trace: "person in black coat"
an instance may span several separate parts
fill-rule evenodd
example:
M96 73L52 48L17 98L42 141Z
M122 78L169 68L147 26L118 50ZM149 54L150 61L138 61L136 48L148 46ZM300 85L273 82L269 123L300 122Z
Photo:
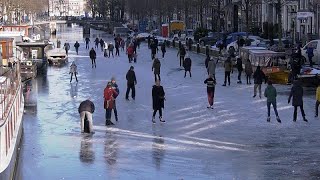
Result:
M304 121L307 122L309 122L308 121L305 116L306 116L304 111L303 104L303 88L298 80L295 80L291 89L291 91L288 100L288 105L290 102L292 98L292 105L294 108L293 121L296 122L297 116L297 108L300 107L301 113Z
M94 68L95 67L96 69L96 53L94 49L95 48L92 48L89 53L90 58L92 62L92 68Z
M241 79L241 75L243 70L242 62L241 58L237 58L236 66L238 71L238 82L236 83L241 84L242 83Z
M184 59L186 54L186 50L184 46L182 44L181 47L179 49L177 56L181 55L180 56L179 60L180 58L179 62L180 60L180 67L183 66Z
M259 90L259 96L261 100L261 86L263 81L267 82L266 81L266 77L264 73L261 69L260 66L257 66L256 71L255 71L253 76L254 80L254 94L253 98L255 98L257 93L257 87Z
M150 45L151 51L151 55L152 61L154 59L157 52L157 48L158 48L155 42L153 40Z
M77 55L78 55L78 52L80 45L78 41L76 41L76 43L74 45Z
M192 63L191 58L187 55L185 59L183 65L185 70L184 79L186 76L186 74L188 71L191 78L191 69Z
M207 55L205 61L205 66L207 70L208 68L208 64L210 60L210 57L211 56Z
M137 83L136 76L134 71L134 67L132 65L126 75L127 83L126 99L126 100L130 100L129 99L130 88L132 90L132 94L131 95L133 100L135 100L135 86Z
M153 108L154 112L153 110L152 122L155 123L155 116L157 112L158 110L159 112L159 116L160 122L165 122L162 118L162 108L164 108L165 94L163 87L160 85L160 81L158 80L157 80L155 85L153 86L152 91Z
M211 76L213 75L209 74L207 79L203 82L206 84L207 84L207 94L209 106L206 108L210 108L213 109L214 97L215 90L216 80Z
M90 133L94 133L93 131L93 127L92 114L94 113L95 109L94 103L88 99L84 101L79 105L78 111L80 115L81 121L81 133L84 133L84 122L86 117L87 119L87 120L89 123L89 131Z
M166 51L166 45L165 44L167 43L162 43L164 44L161 44L162 58L164 58Z

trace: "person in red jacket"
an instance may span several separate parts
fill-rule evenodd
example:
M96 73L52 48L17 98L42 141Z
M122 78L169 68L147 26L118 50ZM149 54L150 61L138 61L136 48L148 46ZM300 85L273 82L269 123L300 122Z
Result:
M134 52L134 48L132 44L131 43L127 49L127 52L129 63L131 63L133 59Z
M106 126L109 125L114 125L111 120L111 115L114 103L114 98L116 98L118 94L112 87L112 83L110 82L108 82L107 86L104 90L104 109L106 109Z

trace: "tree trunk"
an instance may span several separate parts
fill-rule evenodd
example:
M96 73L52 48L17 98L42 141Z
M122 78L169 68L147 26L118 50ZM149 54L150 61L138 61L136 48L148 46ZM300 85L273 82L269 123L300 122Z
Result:
M211 28L212 30L216 30L215 26L214 15L214 8L212 5L211 10Z
M276 10L277 9L278 25L278 32L279 44L279 48L282 49L282 27L281 12L281 0L278 0L277 6Z
M217 32L221 32L221 21L220 17L221 9L220 11L221 7L221 0L218 0L217 11L218 15L217 13Z
M200 12L199 10L200 16L200 27L203 28L204 27L203 18L203 0L201 0L200 3L200 10L199 8Z
M249 32L249 1L246 1L245 4L246 8L245 6L246 9L245 10L246 26L246 31Z

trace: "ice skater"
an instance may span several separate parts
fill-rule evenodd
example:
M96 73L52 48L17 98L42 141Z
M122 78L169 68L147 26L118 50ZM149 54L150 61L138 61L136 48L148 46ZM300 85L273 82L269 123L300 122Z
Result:
M115 77L113 77L111 78L112 88L117 92L117 96L113 97L114 99L113 109L115 117L115 120L118 121L118 116L116 104L116 99L119 94L119 89L117 84L116 81Z
M281 121L278 114L277 107L277 102L276 100L277 96L277 92L274 86L273 86L271 81L269 79L268 84L268 85L265 90L264 95L267 99L267 103L268 115L267 122L270 122L270 110L272 104L276 117L277 120L280 124L281 122Z
M316 96L315 111L315 117L318 117L318 110L320 103L320 83L318 83L318 86L316 90Z
M207 79L203 82L206 84L207 84L207 94L209 106L206 108L210 108L213 109L214 98L215 90L216 81L213 77L212 74L209 74Z
M160 82L158 79L152 89L153 111L152 122L156 124L155 117L156 114L158 110L159 112L159 118L160 122L164 122L166 121L162 119L162 110L164 107L164 101L166 100L165 97L165 93L163 88L160 84Z
M112 87L112 83L110 82L108 82L107 86L104 90L104 108L106 111L105 117L106 119L106 126L110 125L114 125L111 120L112 110L114 106L114 97L115 99L118 95L116 91Z
M64 48L67 56L68 56L68 52L70 48L70 45L67 40L64 45Z
M309 122L308 121L305 116L306 116L304 111L303 104L303 88L298 80L295 80L291 89L291 91L288 100L288 105L290 102L292 97L292 105L294 108L293 121L296 122L297 116L297 108L300 107L301 113L304 121L307 122Z
M96 53L94 49L95 48L92 48L89 53L90 58L92 63L92 68L94 68L95 67L96 69Z
M77 40L74 45L77 55L78 55L78 53L80 45Z
M223 86L226 86L227 82L228 82L229 87L230 85L230 74L233 69L232 60L231 62L231 57L228 57L226 61L225 59L224 65L225 71L225 77Z
M253 75L254 81L254 93L253 98L255 98L257 94L257 88L259 91L259 96L261 100L261 87L264 80L266 83L266 77L264 73L261 69L260 66L257 66L256 70Z
M251 62L248 58L245 64L245 70L246 76L247 84L251 84L251 77L253 73L253 70Z
M243 69L242 63L242 59L241 58L237 58L236 65L238 72L238 79L237 83L240 84L242 84L241 77Z
M90 38L86 37L85 40L86 45L86 49L89 49Z
M78 82L77 75L78 71L77 73L77 66L74 61L73 61L70 67L70 71L69 74L71 74L70 83L72 82L73 74L75 76L76 80L76 82Z
M189 55L186 55L186 57L183 63L184 71L185 69L184 78L186 78L186 75L188 71L191 79L192 76L191 73L191 69L192 63L191 59Z
M85 127L84 128L85 123L84 122L86 117L89 124L89 133L90 133L94 134L93 127L93 121L92 114L93 114L95 110L95 106L93 102L88 99L84 101L79 105L78 111L80 115L81 125L81 133L84 133Z
M153 64L152 66L152 70L154 73L155 82L157 81L157 77L158 75L158 80L161 81L160 73L161 63L158 58L154 58Z
M135 86L137 83L136 76L134 71L134 67L132 65L126 75L127 85L126 97L125 95L126 100L129 100L129 95L131 89L131 96L134 101L135 99Z

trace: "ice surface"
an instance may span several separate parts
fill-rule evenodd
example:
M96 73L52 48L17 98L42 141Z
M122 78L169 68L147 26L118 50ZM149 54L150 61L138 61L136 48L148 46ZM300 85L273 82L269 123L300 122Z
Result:
M205 56L190 53L193 61L192 78L183 78L185 72L180 69L176 50L168 48L166 56L161 62L161 76L166 96L164 114L165 124L160 123L157 116L155 125L151 124L152 108L151 89L154 81L150 51L144 43L138 51L138 63L129 64L124 52L120 52L122 56L113 58L104 58L102 52L98 50L97 69L92 69L84 43L79 35L81 28L61 28L65 31L57 34L63 43L67 37L72 48L75 40L81 42L79 57L71 47L69 62L76 61L79 73L79 83L69 83L69 65L61 68L49 67L47 77L39 77L32 83L37 92L37 110L35 114L26 113L24 117L24 134L19 162L19 179L27 180L40 179L90 179L94 180L117 179L315 179L320 176L319 165L320 152L319 129L319 119L314 118L314 90L305 89L305 109L309 123L302 122L300 114L297 123L292 122L292 107L286 103L291 86L276 86L278 90L278 109L283 124L278 124L272 111L271 123L267 123L266 99L252 98L254 85L236 84L237 70L232 76L230 87L222 87L224 74L220 64L217 70L217 82L214 109L207 109L206 85L202 82L207 78L204 66ZM104 127L103 91L107 82L112 76L116 77L120 90L117 100L119 120L114 127ZM77 111L79 103L90 97L97 107L93 116L95 135L80 134L79 115ZM125 98L126 84L125 75L131 64L135 67L138 83L136 87L136 100L127 102ZM91 47L95 37L101 37L111 42L112 37L93 30L91 37Z

